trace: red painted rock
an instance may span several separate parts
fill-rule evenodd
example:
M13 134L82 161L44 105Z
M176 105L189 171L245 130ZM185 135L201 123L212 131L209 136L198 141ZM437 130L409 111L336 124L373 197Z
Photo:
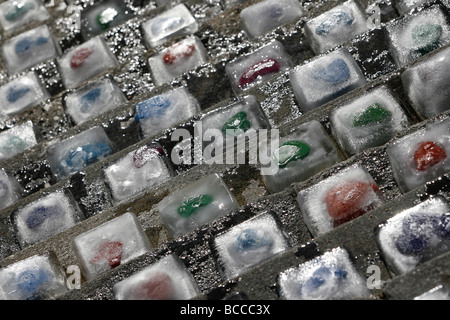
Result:
M442 161L447 158L447 156L444 148L431 141L427 141L420 144L414 155L414 160L417 170L424 171Z
M117 241L115 242L105 241L100 244L97 254L90 262L98 263L106 260L112 269L113 268L119 266L121 262L122 252L123 254L122 247L122 243Z
M88 48L82 48L75 51L71 58L70 63L71 68L78 68L82 66L88 58L88 57L94 53L94 51L92 49Z
M163 55L163 60L165 64L171 64L175 63L178 59L183 57L187 58L191 56L195 50L195 46L190 44L186 44L182 42L181 43L177 43L168 48L167 52Z
M239 88L243 88L255 81L258 76L262 76L270 73L274 73L280 71L281 67L280 63L272 58L268 58L257 63L248 68L242 75L239 80Z
M336 226L351 220L365 213L373 208L372 203L367 203L367 199L371 196L371 193L380 191L376 184L358 181L351 181L342 183L330 189L326 195L325 200L328 212L333 221L334 226Z
M133 298L137 300L168 300L173 299L173 287L171 278L166 274L161 272L157 272L152 274L150 278L133 288L132 293Z

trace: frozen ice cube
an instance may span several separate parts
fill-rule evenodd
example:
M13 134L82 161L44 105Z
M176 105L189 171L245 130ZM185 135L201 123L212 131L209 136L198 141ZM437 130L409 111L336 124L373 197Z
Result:
M269 127L268 121L264 113L261 109L255 96L245 96L234 102L222 108L216 109L203 115L200 120L203 140L203 145L205 149L203 154L206 161L211 160L209 156L216 157L216 151L220 152L221 147L220 142L215 140L211 142L219 133L223 137L222 142L223 148L228 147L226 139L232 138L234 143L240 144L240 141L247 136L252 140L252 133L256 138L256 130L261 129L265 129ZM241 149L245 149L243 146Z
M97 36L71 49L62 56L57 59L63 82L66 88L71 89L77 87L85 81L101 74L111 68L117 65L117 60L106 43L101 37Z
M262 176L266 188L272 193L280 192L293 183L303 181L311 177L315 174L327 168L340 161L340 157L337 148L322 126L318 121L314 120L303 124L295 128L286 136L280 137L278 146L273 146L271 150L267 150L270 144L262 144L262 153L268 156L271 151L270 158L271 158L270 167L262 166L261 171L266 170Z
M113 289L116 300L186 300L194 298L201 293L199 288L192 275L179 258L172 254L161 259L138 272L123 280L114 285Z
M316 58L309 62L294 68L290 73L290 80L297 101L305 112L313 109L346 93L363 85L367 82L362 72L350 53L345 49L340 49Z
M50 166L54 175L57 179L61 179L81 170L87 166L105 158L114 152L115 147L106 134L102 127L93 127L67 139L56 143L50 146L47 150L47 155Z
M275 40L268 44L267 44L251 53L237 58L226 65L226 71L236 93L266 81L288 70L292 67L291 59L280 42Z
M227 280L235 277L258 264L288 249L289 245L288 239L275 217L272 213L264 213L239 224L219 235L214 240L214 247L217 252L219 263Z
M408 120L403 110L388 88L383 86L364 94L357 98L334 110L330 118L333 135L337 137L339 144L350 154L356 154L368 148L379 146L387 142L394 137L396 133L408 126Z
M323 234L342 224L360 216L382 204L383 200L378 186L368 172L360 165L356 164L344 169L314 185L304 189L299 192L297 198L304 219L310 231L315 237Z
M413 9L429 1L425 0L397 0L396 2L395 0L395 5L401 16L407 13Z
M24 32L4 42L2 49L3 60L7 69L10 74L18 73L45 61L55 58L60 53L60 48L54 40L47 25L43 25Z
M164 152L159 146L145 145L131 152L115 163L105 169L105 177L115 200L120 201L131 197L146 189L159 184L167 180L171 177L171 171L167 160L165 159Z
M44 21L49 18L49 14L45 7L40 0L10 0L4 2L0 4L0 24L4 31L12 31L25 26L33 22L40 21Z
M65 285L66 280L64 271L57 261L53 254L46 253L37 255L24 259L0 269L0 299L5 300L33 300L54 299L68 291Z
M450 119L446 119L429 125L406 136L392 141L387 147L387 151L388 157L393 169L393 175L399 187L403 192L407 192L425 183L446 173L450 170Z
M43 101L50 96L34 72L29 72L17 78L12 79L12 80L0 87L0 95L2 102L2 112L8 115L13 115L37 104Z
M386 27L390 41L392 56L399 67L403 67L420 57L450 42L450 29L445 14L436 6L420 11L419 13L407 15L402 18L391 22Z
M0 170L0 209L3 209L17 201L21 197L21 193L23 189L13 175L6 172L2 167Z
M450 287L442 285L439 285L422 294L414 298L414 300L450 300Z
M176 36L190 35L194 33L198 30L198 24L187 7L183 4L179 4L144 22L142 26L144 35L144 40L149 47L153 48L164 43L170 39Z
M423 117L427 118L445 111L450 108L448 102L450 98L450 91L447 89L450 85L450 47L449 47L430 57L425 59L414 65L407 68L401 76L403 85L408 96L411 101L413 106L419 114Z
M238 208L238 203L222 179L216 174L212 174L195 182L190 185L179 190L175 191L161 201L157 206L161 217L170 233L175 237L177 237L194 230Z
M116 84L111 79L102 79L104 80L99 80L84 86L76 91L68 94L64 99L66 107L66 113L69 114L76 124L82 123L89 119L113 109L126 101L126 100L123 94Z
M45 196L20 208L13 212L11 217L16 231L19 242L22 248L46 239L63 231L73 226L80 221L84 219L83 215L74 199L68 191L56 191Z
M1 133L0 134L0 160L4 160L9 159L22 152L36 146L38 142L36 136L35 129L32 121L27 121L27 122L17 125Z
M158 53L150 57L148 61L151 71L153 80L156 86L159 86L170 81L186 72L195 70L198 67L208 61L208 56L205 47L197 36L191 36L180 41L164 49Z
M181 87L150 98L141 102L136 105L136 115L135 120L139 123L143 137L148 138L185 121L196 115L200 112L200 107L198 102L194 96L190 94L185 87Z
M73 243L76 255L84 276L89 280L94 278L104 272L126 263L152 250L149 240L136 217L133 213L127 212L88 231L81 234L74 238Z
M128 10L123 1L117 0L109 0L109 1L98 3L81 11L81 31L84 39L88 39L94 36L96 36L108 30L113 27L117 26L126 20L129 17Z
M412 270L420 264L431 259L436 256L450 250L450 205L443 197L437 196L401 212L392 217L378 227L376 240L386 262L394 274L401 274Z
M240 16L245 31L251 40L283 24L293 21L297 18L302 15L303 12L299 1L295 0L265 0L247 7L241 11Z
M371 294L367 287L365 278L355 265L347 250L338 247L318 257L301 264L297 267L293 267L279 274L278 281L278 285L280 294L284 299L291 300L342 300L368 298Z
M305 26L305 32L308 38L313 51L317 54L322 53L337 46L342 44L367 31L368 29L367 19L364 13L357 3L352 0L345 2L308 21Z

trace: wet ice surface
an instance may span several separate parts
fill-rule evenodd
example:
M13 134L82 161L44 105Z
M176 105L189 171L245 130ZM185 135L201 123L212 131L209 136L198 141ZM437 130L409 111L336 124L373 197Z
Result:
M22 152L36 146L38 142L36 136L35 130L32 121L28 121L21 124L19 124L7 130L0 133L0 160L5 160L9 159Z
M65 87L70 89L76 87L85 81L100 74L117 65L117 60L116 58L107 45L104 39L98 36L91 39L73 48L57 59L60 73Z
M17 180L10 174L8 174L3 167L0 171L0 210L10 205L19 199L22 195L22 188L19 184Z
M311 61L296 67L290 73L290 82L293 88L297 102L302 110L306 112L315 108L344 94L365 84L366 80L359 67L347 49L339 49L325 55L315 58Z
M57 142L49 147L47 150L47 157L54 175L57 179L61 179L81 170L87 166L103 159L114 152L115 147L106 134L103 128L97 126L82 132L65 140Z
M224 182L217 174L213 174L201 179L182 189L175 191L158 203L157 207L161 218L171 234L175 237L182 235L198 228L207 223L227 214L233 210L238 208L238 203Z
M49 14L47 10L40 0L10 0L3 2L0 6L0 24L5 31L12 31L25 26L32 22L37 21L44 21L49 18Z
M420 264L431 259L436 256L447 251L450 247L450 205L444 198L437 196L421 203L409 209L404 210L388 220L379 227L377 234L377 242L391 270L394 274L401 274L412 270Z
M83 87L74 92L68 94L64 99L66 106L66 113L69 114L76 124L82 123L89 119L113 109L126 101L124 96L116 84L111 79L106 78L103 80L98 80Z
M352 165L312 186L302 190L298 194L297 199L304 219L311 233L315 236L321 235L340 225L360 216L382 204L384 201L377 185L365 168L359 165Z
M167 180L171 177L171 171L168 162L162 153L162 149L155 146L143 146L131 152L123 158L105 169L105 178L112 192L113 198L119 201L125 200L152 186L157 185Z
M292 21L301 16L303 12L300 4L301 3L295 0L265 0L245 8L239 13L245 30L249 38L253 39L281 25Z
M195 70L195 69L208 61L208 57L207 52L204 46L197 36L190 36L164 49L160 52L149 58L148 63L151 70L153 80L156 86L161 85L172 80L186 72Z
M414 300L450 300L450 288L447 286L440 285L414 298Z
M315 53L318 54L342 44L363 33L368 30L367 18L361 8L352 0L344 3L308 21L305 26L305 31L311 45Z
M33 256L10 265L0 270L0 299L5 300L32 300L53 299L63 294L67 291L65 284L65 276L63 271L47 254Z
M131 260L148 252L152 249L148 239L134 214L128 212L123 214L119 217L104 223L99 226L77 236L73 241L74 248L84 276L89 280L106 271L126 263Z
M280 294L284 299L291 300L330 300L367 298L371 295L367 287L365 279L350 259L349 253L344 249L340 248L336 248L331 251L327 252L320 256L297 266L289 269L279 274L278 283Z
M224 275L226 279L234 278L243 272L289 248L288 238L275 219L273 215L269 213L265 213L237 225L216 237L214 241L214 246L218 256L218 262L223 270Z
M330 120L333 134L337 137L340 144L349 154L356 154L368 148L379 146L387 142L394 137L396 133L408 126L408 120L403 110L395 98L387 87L380 87L353 100L333 111Z
M7 116L10 116L38 104L48 98L49 94L39 79L36 73L30 72L12 80L0 87L0 97L2 97L2 108L1 113L3 113Z
M49 28L45 25L43 25L24 32L4 42L2 49L3 60L7 69L10 74L18 73L45 61L55 58L59 53L60 49L54 40Z
M179 4L146 21L142 24L143 32L144 33L143 38L147 45L152 48L156 47L164 43L175 36L186 35L192 34L198 30L198 24L187 7L183 4Z
M280 192L294 182L299 182L305 180L324 169L329 167L339 161L338 151L330 138L322 126L318 121L315 120L308 123L303 124L294 129L286 136L280 138L278 146L274 145L270 150L266 150L270 145L263 144L261 148L264 155L270 156L270 167L263 166L261 170L262 174L262 178L266 186L271 193Z
M446 119L439 122L430 123L425 127L418 130L404 137L391 141L387 147L387 153L393 169L394 177L402 192L407 192L429 181L442 175L450 170L450 125L449 127L450 120Z
M73 226L78 222L85 218L70 194L60 191L56 191L19 209L13 213L11 217L13 221L14 225L20 245L23 247L39 242L63 231Z
M391 48L392 54L398 66L402 67L414 61L420 57L450 42L450 28L443 12L436 6L408 16L390 23L386 28L391 42Z
M187 120L196 115L200 112L200 107L195 97L185 88L181 87L150 98L140 102L136 106L136 116L135 120L139 123L143 137L148 138Z
M446 48L435 55L431 56L408 68L402 73L402 82L406 92L414 107L422 116L427 118L440 113L449 109L448 101L450 98L450 94L447 89L450 84L450 48Z
M241 91L266 81L290 69L293 65L291 59L280 42L275 40L248 54L240 56L226 65L226 71L236 93L240 93Z
M427 2L427 0L399 0L395 2L395 5L401 15L403 15L407 13L413 9Z
M186 300L191 299L200 294L200 291L192 275L187 269L178 257L172 254L160 259L144 269L117 283L113 288L116 300Z

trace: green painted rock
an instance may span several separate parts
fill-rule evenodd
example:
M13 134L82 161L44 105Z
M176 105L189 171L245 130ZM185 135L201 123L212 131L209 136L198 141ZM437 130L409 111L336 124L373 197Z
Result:
M425 54L429 52L438 48L441 35L442 31L442 26L435 24L421 24L414 27L412 31L411 36L417 48L416 50L421 54Z
M280 168L283 168L291 162L299 159L303 159L309 155L310 151L310 147L305 143L300 141L292 140L294 141L289 141L282 144L278 149L274 151L273 155L274 159Z
M5 19L9 21L15 21L20 18L24 16L27 12L35 8L35 4L28 2L23 4L15 3L12 6L4 15Z
M369 106L365 111L355 116L353 120L353 127L360 127L362 126L378 124L391 118L392 115L390 111L384 108L378 103L374 103L374 104Z
M117 17L118 13L114 8L108 8L106 9L97 15L97 22L102 29L104 30L109 28L111 22Z
M230 118L228 120L222 127L222 132L225 134L238 135L248 130L251 126L250 122L247 118L247 114L245 112L241 111L236 114Z
M213 197L210 195L205 195L201 194L203 195L194 196L189 198L182 203L178 208L178 214L182 216L183 217L189 217L199 208L204 207L211 203L213 201Z

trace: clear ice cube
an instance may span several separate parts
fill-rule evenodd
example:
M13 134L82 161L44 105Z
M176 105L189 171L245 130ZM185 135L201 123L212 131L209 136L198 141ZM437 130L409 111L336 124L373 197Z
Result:
M409 67L403 72L401 77L403 85L412 105L421 116L427 118L448 110L450 107L448 103L450 96L450 91L447 89L450 85L450 46L434 55L427 58Z
M65 285L66 280L64 271L57 261L53 254L46 253L37 255L24 259L0 269L0 299L5 300L45 300L54 299L68 291Z
M2 97L2 108L1 112L6 114L8 116L18 113L28 108L36 105L48 98L49 94L42 84L37 76L34 72L30 72L12 80L0 87L0 97Z
M239 224L220 234L214 240L214 247L217 252L219 263L226 279L231 279L260 263L269 259L289 248L289 244L287 236L272 213L264 213Z
M293 21L302 15L303 11L299 1L295 0L265 0L249 6L243 9L240 13L240 17L245 31L249 38L253 39L283 24Z
M62 56L57 59L62 79L66 88L71 89L81 85L84 81L88 80L105 72L109 69L117 65L117 60L103 38L97 36L71 49Z
M408 126L408 120L403 110L391 92L387 87L382 86L364 94L357 98L334 110L331 115L330 120L333 135L337 137L338 141L342 148L350 154L356 154L368 148L379 146L384 144L394 137L396 133Z
M146 138L151 137L161 132L185 121L196 115L200 112L200 107L198 102L194 96L184 87L182 87L169 91L140 102L136 106L136 115L135 120L139 123L143 137Z
M225 69L236 93L239 93L246 89L262 83L288 70L292 67L292 63L291 59L280 42L275 40L270 43L265 45L251 53L243 56L240 56L227 64Z
M147 267L114 285L113 289L116 300L188 300L194 298L201 293L195 280L192 275L179 258L172 254L153 263Z
M10 74L18 73L23 71L38 64L57 57L60 52L60 48L55 41L47 25L43 25L24 32L5 41L2 47L2 52L3 60L7 69Z
M10 159L16 155L33 147L37 145L38 143L34 126L31 120L24 123L15 126L1 133L0 134L0 160L5 160Z
M124 264L146 253L151 251L152 247L137 218L133 213L127 212L88 231L81 234L74 238L73 243L76 255L84 276L89 280L93 279L100 274L107 271Z
M46 239L61 232L73 226L85 217L69 192L65 191L56 191L45 196L20 208L13 212L11 217L16 231L19 242L22 248Z
M389 23L386 27L390 41L390 45L393 58L400 68L412 62L422 56L450 42L450 28L445 15L439 7L435 6L421 11L416 14L410 14Z
M270 167L262 166L261 170L266 170L262 176L266 188L272 193L280 192L293 183L303 181L325 169L340 161L340 157L337 148L322 126L318 121L314 120L309 122L302 124L295 128L286 136L280 137L278 146L268 151L267 148L269 145L262 144L262 153L267 155L271 152L270 158L271 160Z
M295 96L301 108L305 112L311 110L352 90L362 86L366 83L365 77L354 59L347 49L339 49L325 55L315 58L311 61L296 67L290 72L290 82L293 88Z
M338 247L318 257L286 270L279 274L278 279L278 286L281 297L287 300L337 300L360 299L369 298L370 292L367 287L365 278L359 270L355 266L347 250Z
M216 174L212 174L201 179L179 190L175 191L158 203L157 208L162 219L170 233L175 237L177 237L194 230L238 208L238 203L222 179Z
M114 152L115 148L113 144L108 137L102 127L93 127L67 139L57 142L49 147L47 150L47 156L52 172L57 179L62 179L76 172L77 172L94 163L105 158Z
M23 189L13 175L6 172L2 167L0 170L0 209L6 208L8 206L12 204L21 198Z
M47 10L40 0L10 0L4 2L0 4L0 24L4 31L13 31L26 26L34 22L47 20L50 16Z
M448 118L439 122L432 123L405 136L391 141L387 147L387 151L388 157L393 169L393 175L399 187L403 192L407 192L425 183L446 173L450 170L450 120Z
M69 93L64 99L67 114L71 117L76 124L82 123L98 115L102 114L115 108L126 101L126 99L116 84L110 79L106 78L106 79L96 81L81 88L74 92Z
M198 30L198 24L197 22L187 7L183 4L179 4L146 21L142 24L144 41L145 41L148 47L153 48L158 46L166 42L170 39L176 36L190 35L194 33Z
M108 167L104 169L106 181L110 188L113 196L115 200L119 201L127 199L153 186L155 186L167 180L171 177L171 171L168 162L165 158L164 152L159 146L145 145L131 152L124 157Z
M321 235L351 220L356 218L377 207L383 203L383 199L378 187L374 180L364 167L357 164L346 168L336 173L312 186L305 188L298 193L297 199L306 224L314 237Z
M151 70L152 78L156 86L159 86L176 78L184 73L195 70L198 67L208 61L208 56L205 47L197 36L191 36L173 44L152 56L148 59L149 66Z
M401 274L412 270L420 264L450 250L450 205L443 197L437 196L401 212L392 217L378 227L376 240L380 248L385 261L388 265L394 274Z
M305 32L308 38L313 51L318 54L322 53L346 42L367 31L368 30L367 17L359 6L355 1L351 0L343 3L308 21L305 26Z

